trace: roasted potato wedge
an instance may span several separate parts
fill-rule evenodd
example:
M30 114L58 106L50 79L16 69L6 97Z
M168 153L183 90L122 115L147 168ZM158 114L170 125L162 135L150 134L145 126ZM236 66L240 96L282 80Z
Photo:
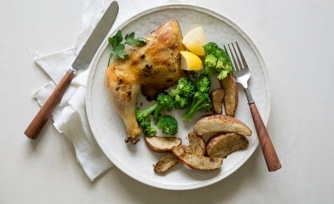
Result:
M187 146L182 145L180 146L174 147L172 151L175 156L181 160L184 164L193 169L202 170L213 170L221 168L223 161L223 159L219 157L214 158L202 156L199 156L193 153L191 149Z
M188 134L189 146L193 153L197 155L198 156L203 156L205 153L205 143L202 137L198 136L193 132L189 132Z
M171 151L173 147L181 145L182 141L181 138L175 137L162 137L155 136L151 137L145 137L145 142L148 147L153 151L158 152L166 152Z
M226 133L224 134L218 135L211 138L206 145L206 152L208 156L213 157L218 157L225 158L232 153L236 151L242 150L247 148L249 143L246 137L245 136L234 133Z
M235 118L228 116L217 114L207 116L203 117L196 122L194 126L194 131L196 135L203 136L209 134L222 133L226 132L224 133L230 132L240 134L240 135L251 136L252 132L251 130L246 124L239 120Z
M168 153L158 160L154 165L154 171L158 173L165 173L171 169L173 167L179 162L179 159L172 153Z
M234 77L232 75L228 75L225 79L221 80L220 81L221 89L222 87L225 91L224 100L224 106L225 114L228 116L234 117L237 109L238 101L238 92L237 85L236 85Z
M213 112L217 114L222 114L223 112L223 108L224 100L225 90L222 88L218 88L211 91L210 96L212 103L212 112Z

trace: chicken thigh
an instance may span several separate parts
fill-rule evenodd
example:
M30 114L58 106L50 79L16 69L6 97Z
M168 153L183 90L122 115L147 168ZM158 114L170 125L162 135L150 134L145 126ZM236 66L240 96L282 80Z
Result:
M157 93L175 84L179 78L184 74L180 67L180 61L181 57L179 51L183 50L182 39L182 34L178 22L174 20L170 20L159 27L147 36L145 38L147 44L141 47L131 47L126 51L130 54L124 59L115 58L107 69L105 77L108 94L111 101L116 111L123 121L126 129L126 137L125 141L134 144L138 142L141 131L138 125L135 115L136 105L138 95L143 90L143 94L150 98L154 97Z

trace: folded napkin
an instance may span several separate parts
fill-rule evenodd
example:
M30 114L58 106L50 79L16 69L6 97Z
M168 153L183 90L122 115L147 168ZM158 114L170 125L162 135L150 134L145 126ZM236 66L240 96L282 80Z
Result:
M77 73L70 86L52 115L53 124L57 131L67 136L67 137L74 145L77 160L82 167L88 178L92 181L103 172L112 166L112 164L109 159L105 156L96 142L89 127L85 109L85 98L87 79L89 70L85 70L85 71ZM52 80L44 86L33 93L33 96L41 106L43 104L67 70L69 69L77 54L77 50L82 46L105 10L105 1L101 0L86 0L85 8L82 20L82 30L78 37L76 45L74 47L51 54L42 56L37 53L34 53L34 59L41 69L45 71Z

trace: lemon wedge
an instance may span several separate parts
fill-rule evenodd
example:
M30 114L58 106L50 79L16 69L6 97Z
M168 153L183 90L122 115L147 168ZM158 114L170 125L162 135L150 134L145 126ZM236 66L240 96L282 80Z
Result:
M204 31L202 27L196 27L187 33L184 37L182 42L187 49L193 53L199 56L204 56L205 54L205 50L204 52L203 46L206 42L206 37Z
M181 69L191 71L202 70L203 68L203 64L201 59L195 54L191 52L187 51L180 51L181 56Z

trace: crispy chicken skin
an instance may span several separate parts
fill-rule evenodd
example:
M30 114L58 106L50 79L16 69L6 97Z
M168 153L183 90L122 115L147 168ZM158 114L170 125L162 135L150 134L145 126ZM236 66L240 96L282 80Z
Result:
M115 109L123 121L125 126L127 135L125 141L134 144L138 142L141 131L136 120L135 113L136 105L138 94L142 91L144 95L150 98L154 97L157 93L175 84L179 78L184 74L180 67L180 56L179 51L184 50L182 43L182 35L181 30L177 21L172 20L163 24L145 38L147 43L144 47L132 47L127 50L129 54L125 59L115 58L107 69L105 77L108 94Z

